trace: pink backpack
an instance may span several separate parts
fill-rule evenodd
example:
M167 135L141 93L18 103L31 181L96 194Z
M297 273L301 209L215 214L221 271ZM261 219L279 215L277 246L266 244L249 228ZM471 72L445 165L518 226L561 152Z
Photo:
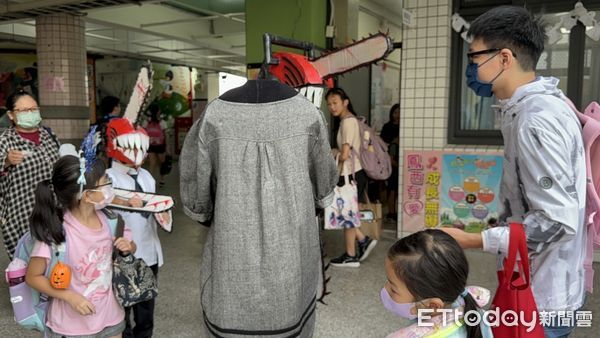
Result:
M593 263L594 249L600 248L600 142L600 106L597 102L593 102L588 105L583 114L579 112L570 100L566 99L567 104L574 110L582 126L585 151L587 184L586 191L586 215L587 237L587 250L584 264L586 283L586 290L591 293L593 290L593 279L594 273L592 263Z
M150 141L149 140L150 145L161 145L165 143L165 136L159 122L150 121L145 129L149 137Z
M388 149L387 145L375 131L369 126L367 124L364 117L356 118L359 126L359 131L361 139L361 144L359 157L361 166L369 178L376 180L385 180L389 178L392 172L391 159L388 153Z

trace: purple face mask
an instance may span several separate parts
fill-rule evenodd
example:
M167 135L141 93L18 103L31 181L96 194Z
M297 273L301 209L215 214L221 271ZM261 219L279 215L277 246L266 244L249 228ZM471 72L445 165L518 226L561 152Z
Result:
M381 300L385 308L392 313L398 316L411 320L416 319L417 315L411 313L411 308L416 307L416 303L396 303L391 297L388 292L384 286L380 293Z

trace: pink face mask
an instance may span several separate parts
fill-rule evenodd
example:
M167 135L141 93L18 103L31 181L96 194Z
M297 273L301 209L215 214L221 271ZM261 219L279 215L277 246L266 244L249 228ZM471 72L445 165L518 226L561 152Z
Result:
M96 210L100 210L104 208L109 204L111 203L114 198L115 195L111 185L106 185L97 189L91 190L93 191L97 191L102 192L104 198L102 201L98 202L91 201L91 202Z
M381 300L385 308L392 313L398 316L411 320L416 319L417 315L411 313L411 309L416 306L416 302L408 303L398 303L393 300L389 294L385 286L380 293Z

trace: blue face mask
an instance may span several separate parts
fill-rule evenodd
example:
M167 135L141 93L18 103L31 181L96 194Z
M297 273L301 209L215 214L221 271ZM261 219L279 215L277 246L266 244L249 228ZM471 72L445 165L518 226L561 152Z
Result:
M496 54L481 64L469 63L466 70L466 80L467 86L473 90L476 95L484 97L490 97L493 95L492 88L492 83L503 73L504 69L502 69L489 83L478 81L478 68L486 63L490 60L498 54Z
M492 83L486 83L479 81L477 75L478 65L474 63L467 64L466 74L466 78L467 86L474 91L476 95L484 97L491 97L493 93L492 92Z

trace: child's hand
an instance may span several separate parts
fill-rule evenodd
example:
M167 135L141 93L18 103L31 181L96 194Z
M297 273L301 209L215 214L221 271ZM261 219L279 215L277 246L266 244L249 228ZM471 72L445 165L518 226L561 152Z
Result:
M130 199L129 198L128 202L131 207L139 208L143 207L144 203L143 200L138 197L134 197Z
M122 252L126 254L127 254L133 251L133 246L132 242L122 237L120 237L115 240L114 244L117 249Z
M96 314L95 306L84 297L80 294L76 292L71 292L69 297L67 299L68 304L76 311L80 314L85 316L86 315Z
M156 215L158 220L160 224L168 224L171 222L170 213L168 212L161 212L163 213L159 213Z

